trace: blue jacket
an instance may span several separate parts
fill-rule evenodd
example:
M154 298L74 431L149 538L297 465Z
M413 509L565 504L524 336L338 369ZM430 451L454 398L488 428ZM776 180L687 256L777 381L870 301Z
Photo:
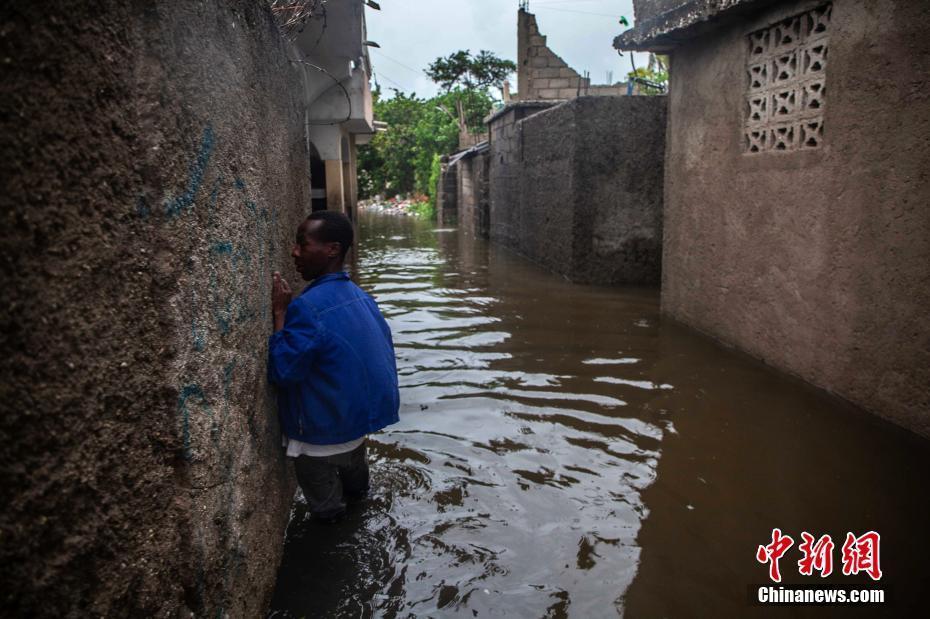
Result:
M313 444L336 444L353 440L398 421L399 399L398 380L391 333L374 300L351 281L345 272L324 275L316 279L288 306L284 328L269 338L268 381L278 386L278 409L283 432L290 438Z

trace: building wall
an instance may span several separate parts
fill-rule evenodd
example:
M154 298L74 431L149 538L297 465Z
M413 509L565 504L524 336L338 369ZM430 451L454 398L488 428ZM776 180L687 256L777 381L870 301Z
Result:
M269 297L271 270L280 269L295 285L288 255L296 226L310 208L302 106L295 95L302 76L292 65L266 2L134 3L109 1L51 9L39 3L17 3L5 9L0 54L6 61L0 93L2 208L7 224L0 236L3 384L0 467L2 616L262 616L271 593L295 486L282 454L273 393L266 384L266 347L271 328Z
M475 200L474 236L485 239L489 238L490 224L490 152L486 151L477 156L472 164L475 183L478 188Z
M458 221L460 229L473 233L475 225L476 187L476 179L474 173L473 157L458 161L454 166L458 169L457 176L457 189Z
M576 105L565 104L554 107L519 122L516 131L519 138L514 144L517 162L517 237L511 248L551 271L567 275L573 271L574 231L578 193L581 189L577 184L575 168L580 118L576 117Z
M677 9L694 0L633 0L633 5L635 17L637 22L653 18L664 13ZM704 4L707 0L701 0Z
M930 13L925 5L901 0L836 0L833 4L825 72L826 98L821 110L823 135L819 146L751 153L746 148L749 34L822 4L786 2L682 45L673 55L666 169L666 208L662 299L665 313L917 432L930 436L930 217L928 137L930 133L930 106L927 101Z
M518 98L522 101L559 101L571 99L581 95L596 96L618 96L628 94L625 84L600 85L592 86L589 78L583 77L547 46L547 38L540 33L535 15L521 9L518 14Z
M489 204L489 186L488 177L490 158L490 153L486 151L476 155L459 160L456 165L458 169L458 206L459 228L474 237L488 238Z
M490 139L489 199L489 236L491 240L515 248L520 237L521 215L520 205L521 143L521 135L516 128L517 121L554 105L553 103L518 103L507 106L488 119Z
M575 245L573 270L587 281L606 283L659 284L661 275L663 194L666 112L666 97L643 96L621 98L582 98L573 104L578 119L574 168L575 182Z
M438 187L436 199L436 213L438 226L455 226L458 222L458 166L454 165L450 166L443 162L438 182Z
M643 284L659 283L662 229L662 189L666 100L661 97L581 97L517 121L519 106L493 119L490 164L490 238L577 282Z
M516 218L519 214L519 181L516 148L515 123L521 111L519 106L513 105L498 113L489 123L491 168L490 169L490 216L491 224L489 234L491 240L511 247L515 246L519 232L519 222Z

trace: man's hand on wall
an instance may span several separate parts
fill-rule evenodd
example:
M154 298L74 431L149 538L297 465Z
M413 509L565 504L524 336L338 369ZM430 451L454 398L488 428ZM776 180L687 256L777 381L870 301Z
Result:
M292 297L292 292L286 280L281 276L279 272L273 272L272 300L272 308L275 333L283 328L287 309Z

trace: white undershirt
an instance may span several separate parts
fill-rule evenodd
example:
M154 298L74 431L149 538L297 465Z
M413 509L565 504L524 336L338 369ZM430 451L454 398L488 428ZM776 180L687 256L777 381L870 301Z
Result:
M366 436L350 441L344 443L324 445L311 444L303 442L283 436L282 444L286 449L286 455L289 457L297 457L303 455L314 457L322 457L335 455L348 452L355 449L364 442Z

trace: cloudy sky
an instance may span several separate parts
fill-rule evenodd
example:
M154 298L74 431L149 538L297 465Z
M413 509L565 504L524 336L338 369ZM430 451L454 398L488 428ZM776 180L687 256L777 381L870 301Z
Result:
M517 45L516 35L518 0L377 0L382 10L366 9L369 39L378 43L382 47L371 49L371 58L377 80L385 92L394 87L423 96L434 95L438 89L422 72L432 60L460 49L489 50L502 57L516 61ZM629 52L621 58L612 47L612 38L627 28L618 23L620 16L625 16L632 26L634 18L631 0L530 0L530 12L535 14L542 34L546 35L549 47L580 73L589 71L594 84L607 83L607 71L613 71L613 81L622 81L631 68ZM639 67L645 64L647 55L637 54L635 61ZM517 91L514 75L511 90Z

